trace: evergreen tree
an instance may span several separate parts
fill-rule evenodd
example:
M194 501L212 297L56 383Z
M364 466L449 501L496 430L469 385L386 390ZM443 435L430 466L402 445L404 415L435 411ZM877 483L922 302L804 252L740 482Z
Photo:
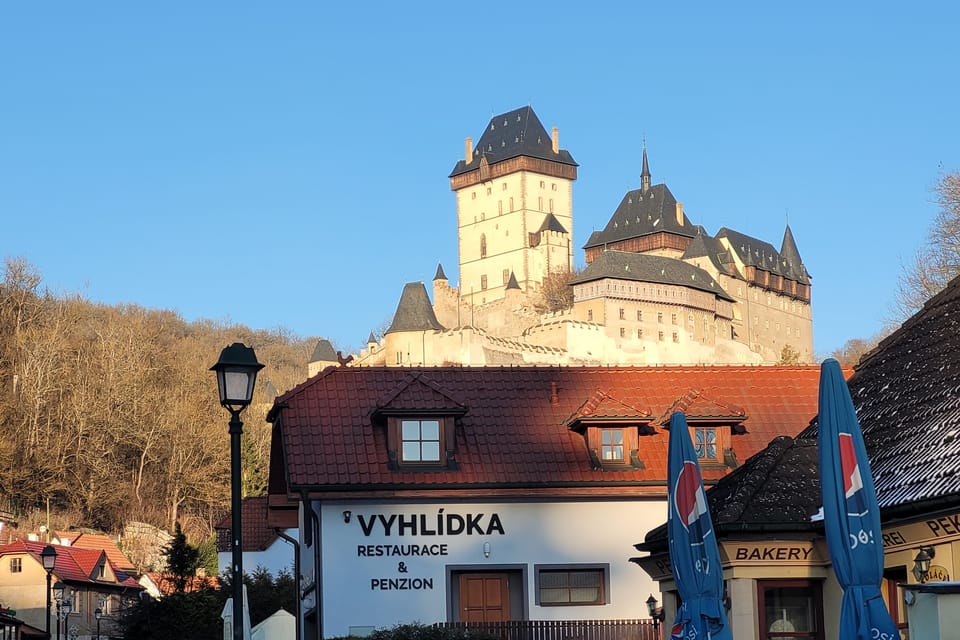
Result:
M166 550L166 555L168 567L168 572L172 578L176 592L181 593L185 591L188 583L195 575L197 569L200 565L199 556L199 550L188 543L179 522L176 522L175 536Z

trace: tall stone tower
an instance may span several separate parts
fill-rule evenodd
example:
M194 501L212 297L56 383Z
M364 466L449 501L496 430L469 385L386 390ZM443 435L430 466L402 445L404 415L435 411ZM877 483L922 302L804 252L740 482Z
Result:
M512 275L521 290L528 293L537 291L548 273L573 269L572 187L577 175L577 165L568 151L560 149L557 127L549 135L530 106L492 117L475 148L470 137L466 138L464 159L458 161L450 176L451 188L457 195L460 293L463 300L477 306L504 298Z

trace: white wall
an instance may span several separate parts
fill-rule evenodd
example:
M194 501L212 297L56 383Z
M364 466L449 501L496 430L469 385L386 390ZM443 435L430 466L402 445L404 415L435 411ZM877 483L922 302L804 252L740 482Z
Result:
M384 504L335 503L322 506L323 630L325 637L346 635L350 626L388 627L403 622L435 622L453 619L448 609L448 567L492 570L499 567L526 568L525 598L528 620L646 618L645 599L659 590L646 573L627 559L638 554L632 546L666 519L665 501L620 501L601 502L427 503L399 506ZM610 566L608 604L598 606L542 607L535 605L535 564L606 563ZM437 515L466 517L470 514L484 514L479 520L483 533L439 534ZM429 545L442 556L369 556L364 553L370 545ZM388 535L380 516L389 521L391 516L403 515L408 523L416 515L417 531L408 526L400 536L396 519ZM388 579L420 580L418 589L386 589ZM343 511L351 511L350 523L344 523ZM484 557L484 543L489 543L490 557ZM312 562L312 554L305 549L305 562ZM421 517L429 530L421 531Z
M275 578L282 569L293 576L294 572L294 548L292 544L278 537L265 551L247 551L242 554L243 570L247 575L251 574L260 566L266 568ZM232 560L232 552L218 552L219 573L231 572ZM294 528L285 530L286 535L298 540L299 530Z

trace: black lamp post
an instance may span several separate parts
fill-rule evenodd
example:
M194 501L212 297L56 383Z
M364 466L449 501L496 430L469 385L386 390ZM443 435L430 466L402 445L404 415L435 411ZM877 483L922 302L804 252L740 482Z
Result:
M46 627L45 629L48 639L50 635L51 595L51 575L56 563L57 551L52 545L47 545L40 553L42 565L46 572Z
M94 611L97 624L96 640L100 640L100 627L102 615L103 614L102 609L98 607Z
M660 624L664 619L665 616L662 608L658 606L658 600L651 594L646 601L648 612L653 621L654 631L658 635Z
M57 640L60 640L61 620L61 608L65 590L65 586L62 582L58 581L53 586L54 599L56 600L57 637Z
M242 526L241 511L241 437L243 424L239 415L251 403L257 372L265 366L257 361L254 349L239 343L235 343L223 349L217 363L210 369L216 372L221 405L230 412L229 432L231 437L231 463L232 555L233 639L243 640L243 584L241 530Z
M69 638L69 616L72 611L72 603L69 598L69 596L66 596L62 604L63 616L63 634L64 638Z

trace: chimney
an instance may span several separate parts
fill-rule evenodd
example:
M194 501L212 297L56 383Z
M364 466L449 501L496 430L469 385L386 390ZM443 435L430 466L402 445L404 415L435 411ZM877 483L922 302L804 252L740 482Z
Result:
M552 127L552 149L553 153L559 153L559 133L557 127Z
M683 202L676 202L676 218L678 226L683 226L684 215Z
M466 137L465 142L465 163L468 164L471 162L473 149L472 148L472 137Z

